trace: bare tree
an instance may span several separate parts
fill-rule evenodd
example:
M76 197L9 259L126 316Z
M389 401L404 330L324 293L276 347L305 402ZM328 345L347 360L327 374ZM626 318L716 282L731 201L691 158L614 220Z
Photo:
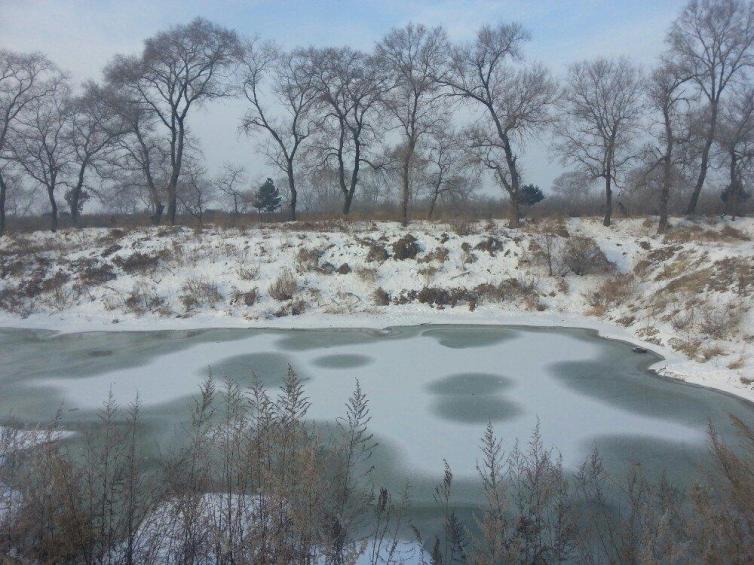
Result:
M397 123L403 139L400 148L401 205L403 225L407 225L410 193L410 173L415 152L419 141L445 117L441 109L442 96L439 83L435 80L447 51L448 45L444 29L437 27L430 30L421 25L409 24L402 28L394 29L377 45L376 58L390 78L392 87L384 99L384 105Z
M228 198L232 205L233 213L237 216L245 210L249 198L248 191L243 188L247 179L244 167L228 163L224 163L222 172L214 181L216 191Z
M0 49L0 236L5 232L5 208L8 185L4 177L5 167L12 158L13 152L9 145L10 138L14 128L18 126L18 120L29 105L48 94L52 83L45 81L56 70L48 59L39 53L22 54Z
M726 211L734 217L741 214L741 204L747 195L744 190L744 172L748 170L754 161L754 87L748 86L740 87L734 94L721 108L721 117L717 135L718 141L727 161L729 173L729 184L724 192Z
M433 131L429 137L424 154L424 182L429 198L429 206L426 219L432 219L439 200L467 200L474 187L465 173L470 169L467 162L466 148L460 135L448 126Z
M553 181L550 190L554 196L561 199L568 207L572 213L577 213L592 199L595 180L589 175L580 170L566 171L557 176Z
M122 192L132 193L134 188L146 193L145 204L152 208L152 222L159 225L164 209L164 189L169 173L169 146L155 134L156 120L155 115L134 99L116 92L112 87L107 87L107 100L121 121L122 133L114 139L115 152L112 156L108 154L106 174ZM131 193L130 198L135 198Z
M687 209L687 214L694 214L709 168L710 151L716 137L721 99L728 86L739 78L744 70L754 64L754 54L751 49L754 42L754 3L747 0L691 0L674 23L668 37L668 41L674 62L681 69L681 73L694 82L706 102L705 114L704 143L701 153L698 176Z
M268 160L285 175L288 182L290 219L296 220L297 193L295 164L302 144L311 134L313 117L319 94L315 86L315 77L308 70L306 57L300 49L288 54L271 45L261 45L256 40L246 44L242 59L242 90L251 107L243 119L242 128L247 133L257 130L265 131L269 138L265 150ZM282 108L282 112L275 112L265 103L263 90L265 86L269 87L275 105Z
M647 88L647 98L650 106L661 115L660 129L655 137L661 146L649 148L654 159L650 169L661 165L661 192L659 202L659 214L658 233L664 233L668 226L668 207L677 157L675 147L679 137L679 122L683 111L689 100L684 87L687 83L687 79L678 67L667 61L663 62L652 74Z
M71 100L70 117L70 127L67 133L67 141L70 145L74 154L75 168L70 188L65 194L65 198L69 205L72 221L77 224L85 201L90 196L85 190L87 174L92 168L96 168L105 151L114 149L114 140L127 130L108 101L109 95L99 86L92 82L85 84L83 94Z
M206 170L193 159L184 168L184 173L179 180L177 195L178 201L185 212L196 219L200 228L204 228L204 222L205 214L209 205L215 197L216 187L206 176Z
M147 40L141 57L117 57L105 72L109 81L128 94L133 100L155 115L166 132L169 143L170 174L167 182L168 216L171 223L175 223L177 197L176 190L183 163L188 114L191 108L207 101L232 95L233 89L229 76L240 53L240 43L235 33L198 17L188 24L176 26Z
M343 197L343 215L349 213L358 183L360 167L364 164L377 167L368 157L370 147L381 124L380 104L387 89L387 80L372 59L365 54L347 47L342 48L308 49L306 55L321 105L320 135L313 145L311 152L320 168L334 167L337 172L338 185Z
M642 99L642 83L639 71L625 58L610 60L601 58L571 65L568 72L568 81L560 103L561 117L557 131L558 141L555 148L561 157L563 164L570 163L593 179L604 179L606 202L603 225L610 226L612 213L612 188L619 174L634 157L632 139L641 117Z
M511 63L522 61L521 47L530 35L517 24L500 24L495 27L485 26L480 29L473 43L457 46L450 50L450 56L445 69L437 78L440 83L448 87L451 95L482 107L485 113L469 131L471 144L479 162L493 173L497 182L506 190L511 200L511 227L519 226L519 204L521 181L521 173L518 161L520 149L528 137L551 122L550 109L557 97L557 86L546 69L538 65L515 66Z
M69 99L70 95L68 86L63 76L59 75L50 79L45 89L46 93L44 97L36 97L30 101L19 121L19 127L13 143L14 156L27 174L46 189L50 205L51 230L56 231L58 224L58 207L56 199L56 190L62 183L64 176L71 165L73 154L71 147L67 142L65 133L70 121Z

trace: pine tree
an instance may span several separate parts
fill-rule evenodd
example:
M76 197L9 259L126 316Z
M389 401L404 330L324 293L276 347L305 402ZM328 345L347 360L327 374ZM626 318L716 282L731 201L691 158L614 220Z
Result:
M265 182L258 190L254 198L253 205L259 212L263 212L272 213L279 209L281 205L282 198L272 179L268 177Z
M532 206L544 199L544 195L541 189L537 186L533 184L529 184L521 187L518 197L520 204L526 206Z

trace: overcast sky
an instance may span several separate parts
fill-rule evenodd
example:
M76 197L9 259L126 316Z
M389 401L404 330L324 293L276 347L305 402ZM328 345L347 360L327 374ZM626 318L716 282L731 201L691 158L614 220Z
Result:
M67 0L0 0L0 47L21 51L41 50L71 75L75 83L101 78L101 70L115 53L139 53L144 39L162 29L201 16L238 31L242 35L272 39L287 47L301 46L346 45L368 50L391 28L411 22L444 26L452 40L470 40L481 24L516 21L524 25L533 37L526 50L527 57L544 63L560 78L570 62L598 56L626 55L648 69L664 47L665 33L686 0L381 0ZM210 172L216 172L225 160L245 165L252 178L270 173L253 141L237 135L237 126L244 109L241 101L212 104L193 118L193 133L199 138ZM523 157L524 179L547 188L562 169L548 152L548 138L531 142Z

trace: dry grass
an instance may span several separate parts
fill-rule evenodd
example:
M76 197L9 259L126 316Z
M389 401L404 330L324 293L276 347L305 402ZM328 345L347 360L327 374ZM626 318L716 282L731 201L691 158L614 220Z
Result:
M379 287L372 292L372 298L375 305L380 306L386 306L390 305L391 301L391 297L383 288Z
M135 274L151 272L157 268L160 259L160 255L150 255L140 252L136 252L128 256L118 256L113 259L113 263L129 274Z
M434 280L436 276L439 271L438 267L432 265L428 265L423 267L418 270L418 274L423 278L425 285L430 285Z
M605 280L595 289L585 295L586 302L590 306L592 315L602 315L610 308L620 306L624 304L631 298L636 295L637 289L637 282L633 275L626 274L610 277Z
M370 267L360 267L355 270L357 277L364 282L372 284L376 283L378 279L378 270L374 268Z
M718 230L711 229L695 225L672 228L664 237L665 242L725 242L750 241L750 237L740 230L729 225L725 225L722 229Z
M252 306L257 302L259 294L258 288L255 287L247 291L243 291L236 289L232 292L231 299L231 304L236 305L244 305L248 307Z
M182 292L179 299L187 311L206 306L213 307L224 298L216 283L205 278L198 277L187 279L182 286Z
M300 273L304 273L319 270L319 262L324 253L323 249L301 247L296 256L296 270Z
M610 263L602 250L594 239L586 237L569 237L563 247L560 263L566 267L573 273L580 276L590 274L606 274L614 271L614 265Z
M240 279L246 281L253 281L258 279L260 274L260 269L259 265L243 265L238 267L236 271Z
M415 259L420 250L420 247L416 238L411 234L407 234L392 244L393 258L397 260Z
M709 337L717 339L723 339L732 335L738 331L743 314L740 304L729 302L724 303L705 303L699 308L698 325L701 331Z
M156 312L162 315L167 314L166 306L166 302L148 282L138 280L134 285L129 293L124 300L124 305L127 310L139 316L143 315L149 312Z
M417 259L417 263L428 263L433 262L444 263L448 260L449 256L449 249L444 246L438 246L432 251L427 253L421 257Z
M282 269L277 278L268 288L268 294L276 300L281 301L291 300L295 295L299 287L298 280L292 271L287 268Z
M688 339L674 338L669 339L669 345L674 349L682 353L692 359L699 359L700 352L702 345L702 340L693 338Z
M306 310L306 302L301 299L296 299L288 302L280 307L279 309L274 312L274 317L281 317L294 316L303 314Z

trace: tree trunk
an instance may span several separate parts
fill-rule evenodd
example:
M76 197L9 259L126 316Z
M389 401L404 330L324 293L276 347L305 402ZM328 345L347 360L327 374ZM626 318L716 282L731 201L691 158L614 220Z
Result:
M176 140L172 145L175 147L173 155L171 160L172 168L170 180L168 187L168 215L171 225L176 225L177 199L177 185L180 175L182 163L184 144L184 130L183 121L179 119L177 127Z
M345 199L343 211L343 215L349 215L350 209L355 192L358 180L358 175L360 166L361 158L360 142L356 139L354 139L354 164L352 172L351 171L350 185L345 195ZM342 185L344 185L344 178L342 175Z
M436 204L438 197L437 193L434 193L430 203L429 211L428 209L427 220L431 220L433 216Z
M663 166L662 185L660 199L658 234L662 234L667 230L668 224L668 210L669 200L672 178L672 160L674 141L670 113L666 108L664 111L664 119L666 143L665 153L663 157Z
M738 160L734 149L732 147L729 153L730 168L729 173L730 177L728 193L725 204L725 211L729 214L734 221L739 210L740 200L740 195L742 187L738 173Z
M58 213L57 204L55 200L54 193L54 188L47 187L47 191L51 207L51 221L50 228L52 232L56 232L58 225Z
M171 225L176 225L177 199L177 183L171 180L171 182L168 187L168 212L167 210L168 219Z
M287 174L290 193L290 202L289 221L295 221L296 219L297 191L296 191L293 167L292 163L289 160Z
M164 205L160 202L154 202L154 212L151 218L152 223L156 226L160 224L161 219L164 209Z
M348 215L350 211L352 201L353 197L353 192L349 191L345 196L344 204L343 209L343 213L344 215Z
M5 230L6 216L5 210L6 194L6 187L5 180L0 172L0 237L4 234Z
M69 202L69 205L72 221L75 226L79 226L79 217L80 199L85 177L85 172L87 164L85 159L79 170L77 181L76 185L71 190Z
M696 214L696 210L700 194L702 190L706 177L708 171L710 150L713 144L716 131L717 109L717 104L713 102L712 115L710 119L710 126L708 130L702 155L699 174L686 211L687 215L692 216Z
M520 205L517 194L515 195L511 194L511 204L510 221L509 226L512 228L516 228L520 227Z
M516 158L511 147L509 137L501 132L501 137L503 141L503 146L507 167L511 177L510 186L505 185L503 174L499 172L500 180L506 188L511 198L511 207L510 228L518 228L520 225L520 204L519 200L520 188L520 176L517 167Z
M663 164L663 175L662 188L660 198L660 204L658 230L658 234L662 234L667 230L668 224L668 210L671 176L671 165L670 156L666 154Z
M605 183L606 205L605 215L603 221L603 226L611 226L612 206L612 193L611 182L612 178L609 173L605 178Z
M407 226L409 221L408 214L410 195L410 166L414 151L415 145L415 140L409 140L406 147L401 171L402 193L402 226Z

